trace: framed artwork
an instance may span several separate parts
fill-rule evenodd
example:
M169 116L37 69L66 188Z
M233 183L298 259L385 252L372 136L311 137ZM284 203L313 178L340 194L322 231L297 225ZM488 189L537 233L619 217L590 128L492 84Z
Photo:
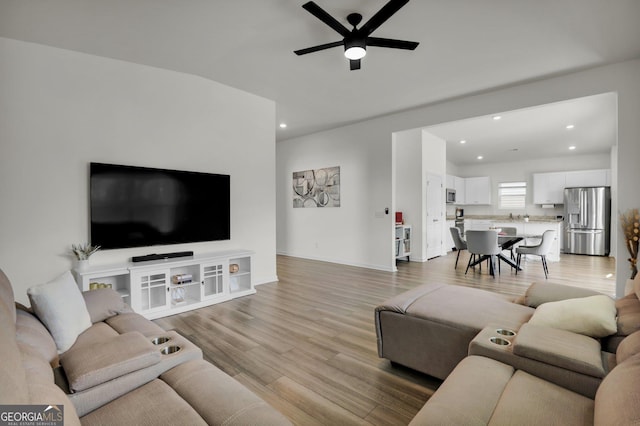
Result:
M338 207L340 207L340 166L325 168L293 172L293 208L299 208Z

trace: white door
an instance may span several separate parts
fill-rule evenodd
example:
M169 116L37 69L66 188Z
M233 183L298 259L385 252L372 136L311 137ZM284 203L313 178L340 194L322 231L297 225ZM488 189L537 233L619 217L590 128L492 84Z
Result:
M426 211L427 212L426 237L427 244L426 257L429 259L442 255L442 247L443 237L442 233L444 216L443 217L444 207L444 203L442 177L437 175L427 174L427 180Z

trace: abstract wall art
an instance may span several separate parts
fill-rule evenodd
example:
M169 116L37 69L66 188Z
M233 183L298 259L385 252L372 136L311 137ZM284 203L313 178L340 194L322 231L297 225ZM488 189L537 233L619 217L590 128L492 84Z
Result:
M293 208L331 207L340 207L340 166L324 168L319 169L293 172Z

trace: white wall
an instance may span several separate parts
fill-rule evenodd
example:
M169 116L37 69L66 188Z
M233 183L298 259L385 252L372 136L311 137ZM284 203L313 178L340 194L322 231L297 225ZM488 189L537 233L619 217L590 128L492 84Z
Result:
M387 270L391 271L394 265L392 259L393 224L395 220L393 212L391 195L392 173L390 160L392 155L391 132L382 138L376 133L376 129L353 126L315 134L276 144L277 160L277 253L300 257ZM331 166L341 166L341 206L336 208L292 208L292 172ZM385 208L389 208L389 214L384 214Z
M324 155L331 155L332 164L347 162L356 168L354 181L347 183L347 176L343 180L343 185L357 185L365 180L369 184L350 200L344 192L342 203L363 203L365 207L351 211L341 210L339 219L330 223L314 222L320 227L314 234L333 232L332 227L341 222L340 229L349 231L333 241L325 240L329 246L322 249L327 258L338 262L349 263L354 259L355 242L367 241L368 251L358 256L358 263L365 265L388 265L391 220L373 220L373 211L392 203L392 163L391 134L398 131L551 103L586 96L611 92L618 92L618 205L612 209L622 211L640 205L640 193L637 189L640 173L637 162L640 157L640 121L637 116L640 109L640 59L549 78L439 103L283 142L277 144L278 167L277 202L278 229L278 250L292 255L305 257L314 253L305 241L308 235L298 212L294 218L290 204L289 188L290 173L300 165L318 166L318 152L327 151ZM629 272L625 261L617 261L617 294L622 294ZM618 236L618 253L625 253L622 241Z
M258 283L276 280L275 252L275 107L273 102L199 77L13 40L0 38L0 198L3 204L0 219L0 266L13 282L17 299L25 303L27 287L52 279L71 267L70 244L88 241L88 165L91 161L231 174L231 241L133 249L100 251L90 259L96 264L126 261L133 255L184 250L203 252L232 248L254 249L254 277Z
M522 215L527 214L537 216L548 216L552 218L563 213L563 206L558 206L552 209L545 209L538 205L533 204L533 173L541 173L561 171L602 169L611 168L610 154L602 154L598 155L580 155L572 156L569 162L566 157L560 158L533 159L528 161L501 163L481 163L469 165L458 166L458 177L490 176L492 184L492 206L482 206L468 205L462 206L465 210L465 215L507 215L511 212L515 215ZM507 211L498 209L498 182L523 181L527 182L527 190L526 205L524 209L520 210ZM455 206L447 205L447 213L452 216L455 212Z
M395 156L396 160L394 169L395 181L395 197L394 211L402 211L404 223L412 226L412 235L411 260L426 260L426 244L425 240L426 232L424 225L424 186L422 153L423 149L422 133L420 129L393 133L393 143L395 143Z

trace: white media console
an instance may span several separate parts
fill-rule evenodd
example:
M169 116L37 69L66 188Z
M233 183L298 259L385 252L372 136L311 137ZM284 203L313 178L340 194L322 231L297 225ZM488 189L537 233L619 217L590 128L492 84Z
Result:
M105 284L120 293L124 301L131 306L133 310L149 319L159 318L214 304L255 293L251 272L252 251L232 250L163 260L155 260L135 263L129 262L118 264L92 266L85 270L74 269L76 280L81 291L87 291Z

